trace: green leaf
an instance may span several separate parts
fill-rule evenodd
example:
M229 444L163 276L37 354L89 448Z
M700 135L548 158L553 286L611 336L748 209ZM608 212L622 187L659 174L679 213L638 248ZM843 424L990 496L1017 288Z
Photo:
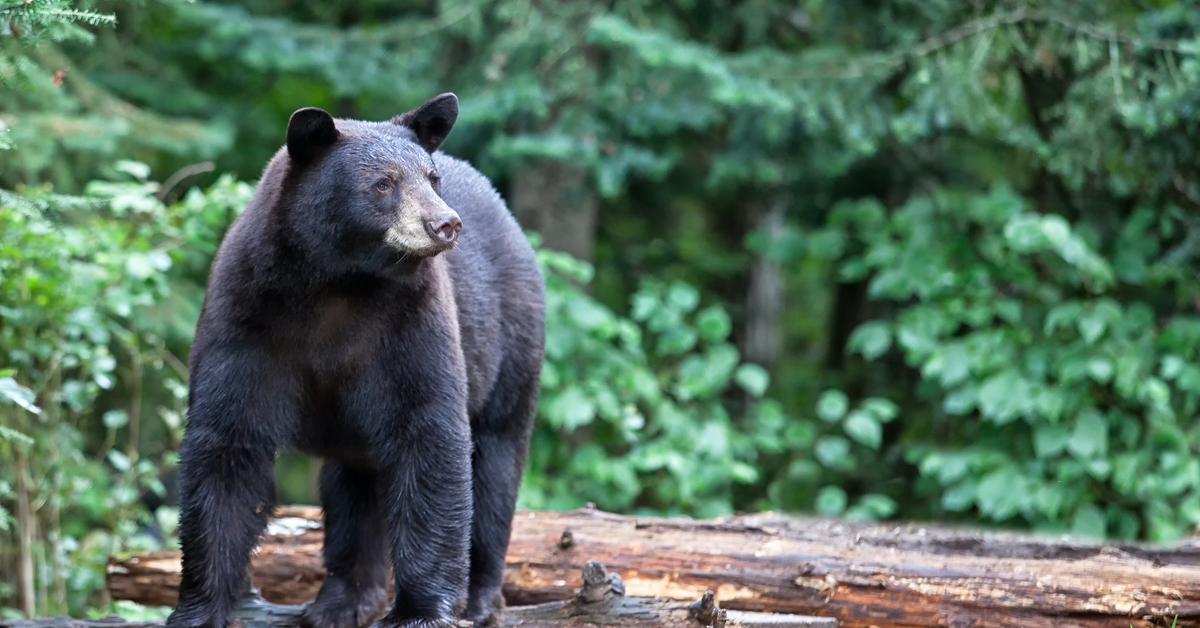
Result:
M114 166L117 171L127 174L136 179L143 181L147 179L151 172L150 168L147 164L130 160L118 160Z
M540 375L540 379L543 392L550 389L554 389L560 387L561 379L557 364L547 359L543 365Z
M1077 509L1072 520L1071 529L1072 536L1097 539L1104 539L1106 530L1106 519L1103 512L1093 504L1084 504Z
M1063 393L1058 389L1051 387L1042 387L1035 396L1034 401L1034 405L1039 415L1044 418L1053 421L1057 421L1060 419L1066 403Z
M1102 415L1094 409L1085 409L1079 416L1067 444L1069 451L1079 459L1088 459L1106 453L1108 445L1108 432L1107 425Z
M667 330L659 337L656 349L659 356L669 356L680 355L693 349L697 345L698 336L692 328L676 326Z
M928 473L935 473L938 481L945 486L956 482L966 476L969 470L969 455L963 454L951 454L947 455L935 454L923 461L922 471Z
M102 417L102 424L108 429L118 429L123 427L129 423L129 415L123 410L111 410L104 413Z
M1007 370L988 379L979 391L979 405L984 417L998 424L1007 424L1022 414L1030 402L1030 393L1028 384L1014 371Z
M922 375L928 378L937 377L941 385L946 388L952 388L966 379L970 373L971 355L968 349L961 343L953 343L945 346L933 353L923 366Z
M849 402L847 396L839 390L831 389L824 392L821 396L818 401L816 410L819 417L823 420L829 422L835 422L840 420L845 414L849 407Z
M853 511L864 513L862 518L870 520L878 520L890 517L896 513L898 509L898 504L891 498L885 495L874 493L863 495L853 509Z
M844 430L851 438L863 445L875 449L880 448L882 437L882 426L874 416L864 411L856 410L848 415L844 424Z
M758 470L755 467L743 462L734 462L730 468L730 474L734 481L743 484L752 484L758 481L760 475Z
M737 368L734 375L734 379L739 386L750 395L754 397L761 397L766 391L770 382L770 377L768 373L765 369L758 365L750 363L744 363Z
M17 382L11 377L0 377L0 399L5 399L23 409L33 414L41 414L41 409L33 403L35 398L33 391L23 386Z
M1034 433L1034 445L1036 457L1043 459L1055 456L1062 452L1066 446L1070 435L1065 427L1054 424L1044 424L1038 426Z
M159 272L165 272L170 269L172 264L170 256L165 251L159 250L152 250L147 253L147 258L152 267Z
M1093 344L1100 339L1109 328L1121 315L1120 310L1115 304L1107 300L1102 300L1084 309L1076 321L1077 327L1084 340L1089 344Z
M1142 381L1138 391L1139 399L1151 406L1157 408L1165 408L1169 407L1170 397L1170 388L1160 379L1153 377L1148 377Z
M893 402L887 399L878 397L872 397L863 401L860 406L865 411L869 413L881 422L887 423L893 420L898 416L899 410L898 406Z
M118 472L127 472L131 467L131 461L127 455L119 450L113 449L107 453L107 459Z
M571 319L581 330L597 330L611 325L613 315L609 310L590 299L584 298L575 298L568 301L566 309Z
M1112 362L1106 358L1102 357L1094 357L1088 360L1087 367L1088 373L1091 378L1098 383L1103 384L1108 383L1112 377L1114 368Z
M944 398L942 406L943 410L948 414L958 416L965 415L974 409L978 402L978 390L973 386L969 385L953 391Z
M1051 214L1043 217L1040 222L1039 227L1042 234L1046 240L1057 247L1065 244L1071 237L1071 230L1069 224L1060 216Z
M1186 365L1186 363L1180 356L1171 354L1163 357L1161 361L1160 374L1165 380L1173 380L1181 373Z
M596 407L592 400L579 388L575 386L569 386L551 400L547 407L547 411L553 418L553 422L561 425L564 430L571 431L594 420L596 413Z
M692 286L682 282L673 282L668 289L667 298L668 303L682 312L689 312L695 309L699 303L699 292Z
M970 508L976 501L976 488L974 484L970 482L962 482L951 487L942 493L940 501L942 508L950 512L963 512Z
M131 253L126 259L125 268L126 272L132 277L140 280L149 278L155 274L155 268L149 256L143 253Z
M816 429L813 423L806 421L791 421L784 429L783 433L784 445L796 449L807 448L813 442L816 437Z
M1025 489L1026 481L1012 466L1005 466L986 475L980 482L977 489L977 501L982 512L993 520L1002 521L1010 518L1020 512L1030 497Z
M1047 243L1039 222L1036 216L1028 214L1022 214L1011 217L1004 226L1003 235L1011 247L1018 252L1027 253L1038 251L1046 247Z
M1064 500L1064 491L1058 485L1050 484L1041 484L1034 493L1033 500L1038 511L1050 518L1055 519L1059 518L1060 513Z
M724 309L717 306L712 306L705 309L698 314L696 320L696 327L701 337L707 342L717 342L725 340L728 336L732 327L730 317Z
M845 510L847 505L848 499L844 490L837 486L824 486L817 495L815 506L816 511L823 516L832 517L842 514Z
M836 436L825 436L818 440L814 449L814 452L819 462L826 467L831 468L836 468L844 465L849 456L850 448L850 444L846 439Z
M1051 334L1060 329L1067 328L1076 321L1081 310L1080 304L1076 302L1069 302L1057 305L1049 311L1045 318L1043 330L1047 335Z
M848 349L852 352L856 352L869 360L873 360L884 354L891 347L891 334L890 327L885 323L877 321L860 324L851 335L848 341Z
M28 447L34 444L33 438L19 431L0 425L0 441L10 442L21 447Z
M1180 504L1179 510L1185 521L1193 526L1200 523L1200 494L1194 493L1185 498Z
M1175 383L1179 389L1195 395L1200 395L1200 367L1189 365L1184 366Z

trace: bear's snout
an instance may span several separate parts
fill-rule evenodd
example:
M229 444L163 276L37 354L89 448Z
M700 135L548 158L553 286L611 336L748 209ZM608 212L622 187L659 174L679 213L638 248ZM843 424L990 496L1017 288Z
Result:
M453 213L448 213L425 222L425 227L428 234L436 241L444 245L450 245L456 240L463 227L463 223L457 214Z

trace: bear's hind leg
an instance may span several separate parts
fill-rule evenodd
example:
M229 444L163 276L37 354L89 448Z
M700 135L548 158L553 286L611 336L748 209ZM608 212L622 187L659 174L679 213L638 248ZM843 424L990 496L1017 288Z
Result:
M388 550L380 505L381 498L375 473L328 460L321 469L320 490L325 522L324 558L327 575L317 597L304 611L302 623L313 628L356 628L369 625L386 611L387 591Z
M537 404L539 375L537 371L522 373L520 369L507 369L472 428L474 450L472 461L474 507L470 556L469 594L465 617L480 626L495 626L504 602L501 590L517 495L528 445L529 434Z

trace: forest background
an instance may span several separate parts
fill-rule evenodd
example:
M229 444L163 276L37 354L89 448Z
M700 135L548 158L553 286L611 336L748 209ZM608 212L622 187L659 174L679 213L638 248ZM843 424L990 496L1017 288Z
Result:
M1087 536L1168 541L1187 535L1200 523L1200 189L1200 6L1186 1L846 0L612 0L595 4L528 0L359 0L344 2L117 0L0 0L0 615L162 614L107 600L102 566L109 555L173 544L172 471L185 416L188 350L212 256L298 107L319 105L342 117L386 119L446 90L459 94L463 114L444 148L488 173L537 244L548 286L549 324L542 401L520 505L529 509L570 509L591 502L606 510L711 516L766 508L860 519L939 520ZM313 503L314 462L288 454L278 461L281 501Z

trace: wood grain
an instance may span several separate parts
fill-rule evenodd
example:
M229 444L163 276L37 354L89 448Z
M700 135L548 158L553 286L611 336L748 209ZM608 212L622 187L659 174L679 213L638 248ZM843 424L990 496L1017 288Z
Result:
M581 586L581 566L594 559L622 576L629 597L689 601L712 589L722 608L837 617L844 626L996 626L1007 627L1120 626L1192 625L1200 619L1200 547L1190 544L1167 547L1104 545L1053 538L909 525L858 524L764 514L709 521L618 516L594 510L561 513L518 513L509 552L505 594L510 606L569 600ZM262 542L253 567L254 581L268 600L298 604L313 598L321 580L319 511L314 508L283 508ZM112 597L150 604L172 604L178 581L178 554L162 553L115 560L108 569Z

